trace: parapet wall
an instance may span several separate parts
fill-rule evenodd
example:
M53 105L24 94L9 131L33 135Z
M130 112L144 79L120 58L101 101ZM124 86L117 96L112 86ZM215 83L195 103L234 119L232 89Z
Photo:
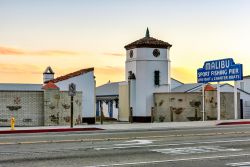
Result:
M71 115L70 116L71 97L69 96L67 91L51 90L45 90L44 93L44 124L45 126L56 125L70 125L70 121ZM73 107L74 113L73 115L74 125L79 124L81 124L82 112L81 113L82 107L82 93L77 91L76 95L73 100Z
M153 114L154 121L159 122L165 122L198 121L202 121L202 94L199 92L194 92L190 93L154 93L154 102L155 104ZM234 94L229 92L221 92L221 120L234 119ZM205 120L217 120L217 100L216 91L207 91L205 95ZM240 100L238 94L238 112L240 109Z

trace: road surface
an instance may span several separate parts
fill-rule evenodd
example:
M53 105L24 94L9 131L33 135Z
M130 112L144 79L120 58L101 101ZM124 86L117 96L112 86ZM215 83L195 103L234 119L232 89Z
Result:
M167 167L179 166L196 167L200 166L205 167L211 166L215 167L224 166L230 167L231 166L245 167L250 166L250 126L233 126L206 128L172 129L165 130L161 129L133 131L112 131L56 133L30 134L0 135L0 167L8 167L12 166L25 167L42 167L51 166L60 167L71 166L76 167L95 166L99 167L112 166L158 166Z

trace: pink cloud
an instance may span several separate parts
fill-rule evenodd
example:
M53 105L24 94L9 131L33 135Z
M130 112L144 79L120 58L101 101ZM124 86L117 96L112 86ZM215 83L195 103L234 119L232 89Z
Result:
M5 47L1 47L0 45L0 55L20 55L25 53L26 52L17 49Z
M26 73L35 74L42 74L43 71L41 71L40 67L35 65L25 64L13 64L5 63L1 63L0 66L0 72L1 74L6 73L11 74L9 73L18 74L22 74Z
M79 55L80 53L72 51L60 50L44 50L32 51L17 49L16 48L4 47L0 46L0 55L23 55L27 56L30 55L47 56L56 56L73 55Z

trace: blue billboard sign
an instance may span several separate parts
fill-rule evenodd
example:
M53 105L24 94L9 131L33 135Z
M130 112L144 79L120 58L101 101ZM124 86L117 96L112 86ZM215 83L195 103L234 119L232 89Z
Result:
M223 59L210 61L206 61L204 64L203 68L199 68L197 71L197 77L198 83L218 82L223 81L233 81L242 80L243 78L243 69L242 64L235 64L233 59L231 58L227 58L229 59Z

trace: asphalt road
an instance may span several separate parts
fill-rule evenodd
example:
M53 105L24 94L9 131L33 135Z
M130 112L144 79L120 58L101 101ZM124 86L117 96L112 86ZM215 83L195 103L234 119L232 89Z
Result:
M56 166L60 167L71 166L75 167L94 166L98 166L102 167L107 166L165 166L171 167L173 166L204 167L211 166L215 167L224 166L234 166L245 167L250 166L250 126L228 126L228 127L180 129L170 130L158 129L147 131L143 130L139 131L116 131L61 133L27 134L0 135L0 167L8 166L29 167L46 167Z

